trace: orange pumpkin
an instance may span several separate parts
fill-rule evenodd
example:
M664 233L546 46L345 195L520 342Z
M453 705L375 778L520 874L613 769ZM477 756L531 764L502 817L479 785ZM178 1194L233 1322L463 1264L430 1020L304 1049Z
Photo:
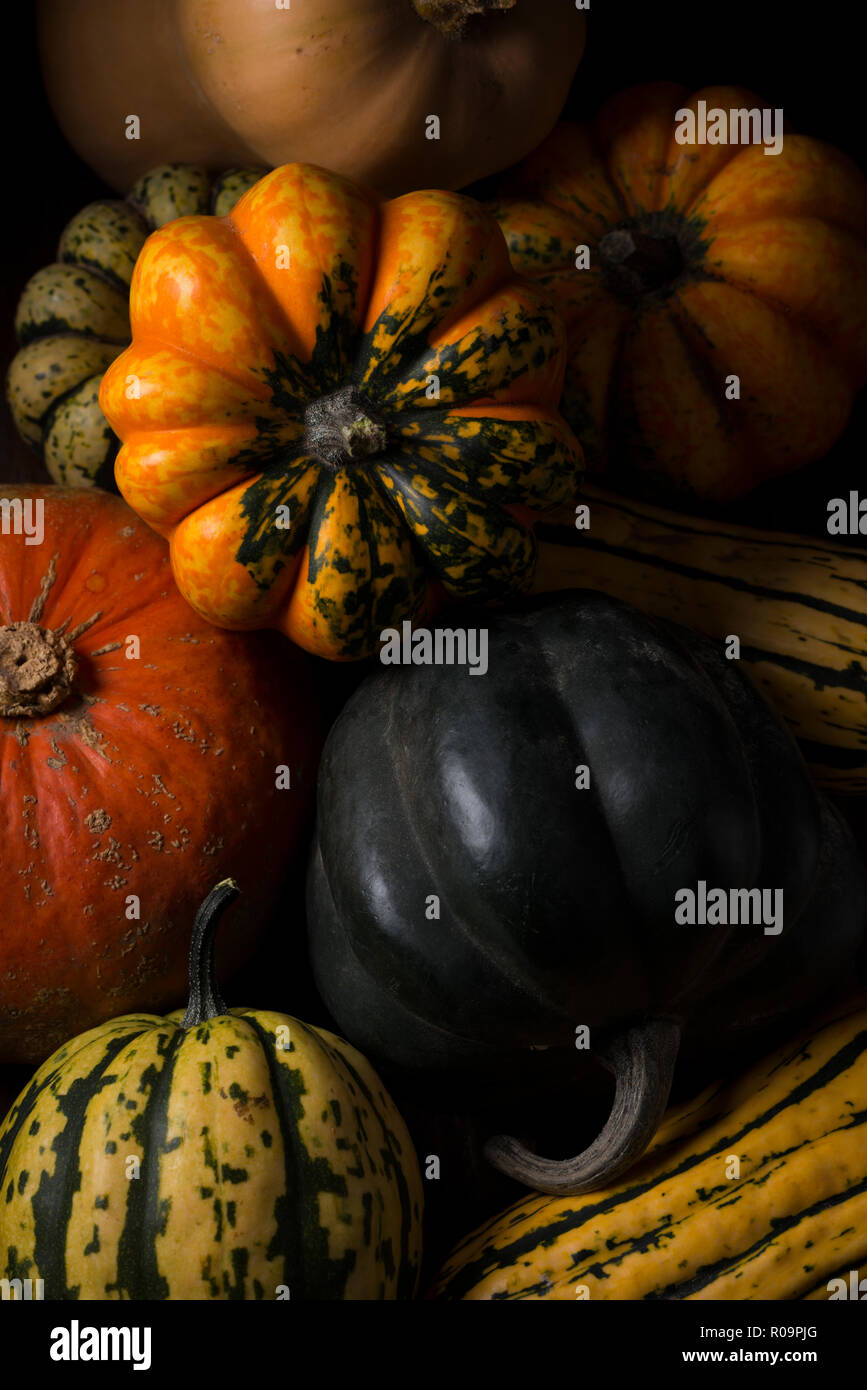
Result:
M124 444L115 463L118 486L135 511L170 540L173 571L182 594L208 620L229 628L276 627L309 651L344 661L375 651L383 629L427 612L443 591L456 598L492 599L528 587L536 560L531 515L575 496L581 449L557 411L565 364L563 328L545 293L516 276L496 221L476 201L448 192L414 193L384 204L371 192L314 166L292 165L271 172L246 193L227 218L184 217L153 233L140 253L131 285L132 344L105 372L100 407Z
M215 879L232 871L243 881L249 905L225 934L223 969L241 963L277 897L311 799L320 734L305 658L272 634L227 634L207 625L190 610L172 584L167 547L121 500L95 489L12 487L3 488L4 532L0 554L0 840L3 868L3 910L0 922L0 1061L39 1062L65 1039L118 1013L172 1006L185 992L190 918ZM38 504L42 504L44 535L39 543Z
M532 150L556 122L584 49L585 17L572 0L291 0L147 0L144 6L115 0L39 0L40 44L46 91L64 134L79 154L122 194L150 166L168 161L202 163L209 167L311 161L360 179L390 196L418 187L458 188L508 165Z
M745 494L762 481L820 458L844 429L858 388L867 382L867 183L853 164L831 146L785 131L781 152L769 155L761 145L700 143L702 101L708 114L762 108L760 99L736 87L709 87L691 96L675 83L657 83L625 91L605 105L593 127L561 124L533 155L505 178L492 209L505 233L515 267L551 289L567 322L569 353L562 412L580 435L590 469L641 491L688 492L721 502ZM687 111L697 119L695 133L689 130Z

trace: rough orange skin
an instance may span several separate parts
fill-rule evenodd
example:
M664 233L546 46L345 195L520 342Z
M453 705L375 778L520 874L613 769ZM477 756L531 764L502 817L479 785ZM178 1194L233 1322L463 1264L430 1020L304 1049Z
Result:
M53 556L57 570L38 624L54 630L69 618L67 633L99 612L99 619L72 643L79 663L72 695L45 718L0 718L0 837L4 910L0 919L0 1062L39 1062L66 1038L119 1013L175 1006L185 995L190 932L197 905L218 879L234 874L244 887L243 899L221 937L224 970L243 960L275 899L311 800L319 746L319 726L310 690L307 661L273 634L231 634L217 630L193 614L172 583L167 546L119 499L91 490L5 486L3 497L44 498L45 538L41 545L25 546L24 536L4 535L0 541L0 624L26 620ZM289 765L292 790L277 790L275 767ZM140 638L140 659L127 659L125 637ZM126 918L128 895L140 898L140 920Z
M565 362L564 330L546 293L515 274L499 227L479 203L451 192L418 192L384 203L366 188L311 165L287 165L268 174L244 195L227 218L182 217L151 235L139 255L131 285L132 344L110 365L100 388L100 406L123 443L114 468L120 492L141 517L170 540L174 580L191 605L208 620L228 628L276 627L305 649L334 660L362 659L377 649L382 628L427 614L440 584L452 598L485 600L528 587L536 553L526 516L573 499L580 474L580 446L557 412ZM374 454L331 466L315 451L308 430L308 409L350 387L362 393L387 435ZM291 526L277 527L278 507L289 508Z
M677 143L675 112L705 100L709 109L763 108L769 103L738 87L708 87L691 96L685 88L666 82L631 88L605 104L593 126L560 125L533 155L506 175L491 209L503 228L515 267L552 290L567 325L569 351L562 412L579 435L591 470L650 490L690 492L720 502L743 495L760 483L822 457L846 425L856 390L867 382L867 183L851 161L828 144L786 131L781 153L767 156L761 145ZM631 303L610 289L598 247L607 233L624 226L647 231L662 217L694 244L683 276ZM726 400L725 383L731 373L740 376L740 400ZM590 269L575 268L576 246L590 248Z

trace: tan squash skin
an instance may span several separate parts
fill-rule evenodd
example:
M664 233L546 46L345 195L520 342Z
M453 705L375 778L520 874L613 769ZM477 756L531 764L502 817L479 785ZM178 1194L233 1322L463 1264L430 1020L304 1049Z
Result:
M424 187L457 188L519 160L544 138L556 122L585 44L585 16L567 0L515 0L515 8L475 18L462 38L447 38L417 15L409 0L295 0L287 10L271 0L39 0L40 47L47 94L63 132L80 155L119 192L155 163L182 160L223 168L231 164L312 162L367 183L389 196ZM140 139L126 139L125 117L140 117ZM426 139L426 117L440 117L440 140Z

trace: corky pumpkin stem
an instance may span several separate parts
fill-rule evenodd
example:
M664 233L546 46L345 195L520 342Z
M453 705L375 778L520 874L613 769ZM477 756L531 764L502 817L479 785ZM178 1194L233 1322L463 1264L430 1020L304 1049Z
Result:
M33 621L13 622L0 629L0 715L8 717L38 717L50 713L65 701L70 692L77 667L76 657L69 641L58 631L43 628Z
M515 6L517 0L410 0L418 16L435 27L444 35L451 38L460 38L469 19L494 11L509 10Z
M228 1008L217 990L214 979L214 948L218 926L226 907L238 897L240 890L236 880L227 879L219 882L211 891L199 908L195 918L190 949L189 986L189 1002L180 1026L185 1029L193 1028L211 1018L228 1013Z
M572 1196L608 1185L642 1156L659 1126L668 1101L682 1032L678 1021L658 1017L628 1030L593 1055L614 1073L616 1083L614 1100L608 1121L592 1144L575 1158L560 1161L541 1158L512 1138L501 1136L488 1140L483 1152L494 1167L535 1190L557 1196Z

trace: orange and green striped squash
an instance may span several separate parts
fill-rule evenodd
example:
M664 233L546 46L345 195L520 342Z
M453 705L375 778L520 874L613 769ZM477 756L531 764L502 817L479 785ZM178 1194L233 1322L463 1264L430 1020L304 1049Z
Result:
M239 891L231 879L214 888L198 912L191 947L189 1008L161 1017L141 1013L115 1018L69 1041L49 1058L25 1087L0 1127L0 1279L42 1280L46 1300L312 1300L390 1300L414 1297L420 1269L423 1192L416 1154L402 1119L367 1060L340 1038L280 1013L248 1008L228 1010L213 985L213 941L220 914Z
M695 1099L670 1110L645 1156L617 1183L578 1198L527 1197L461 1241L448 1258L429 1296L449 1300L817 1300L843 1296L831 1281L867 1274L867 1003L862 995L848 1002L733 1081L710 1087Z
M653 497L683 492L722 502L745 494L762 482L822 457L847 424L856 391L867 382L867 181L848 158L828 144L785 130L781 151L767 154L762 144L700 143L701 123L691 132L685 112L759 112L767 103L739 87L708 87L692 95L676 83L660 82L629 89L608 101L592 125L560 124L534 154L505 175L490 205L506 236L515 267L551 290L567 323L568 357L562 412L581 438L590 471ZM752 116L745 131L738 118L737 137L757 136Z
M414 192L386 203L366 188L314 166L299 164L278 168L254 185L226 218L183 217L151 235L138 258L131 288L132 344L107 371L99 396L103 411L124 443L115 464L118 487L132 507L170 542L175 581L193 608L220 627L275 627L312 652L340 661L361 658L376 650L382 628L427 612L440 596L489 600L529 586L535 561L532 516L575 495L581 449L558 413L565 361L564 330L545 292L515 274L497 222L477 202L452 192Z

